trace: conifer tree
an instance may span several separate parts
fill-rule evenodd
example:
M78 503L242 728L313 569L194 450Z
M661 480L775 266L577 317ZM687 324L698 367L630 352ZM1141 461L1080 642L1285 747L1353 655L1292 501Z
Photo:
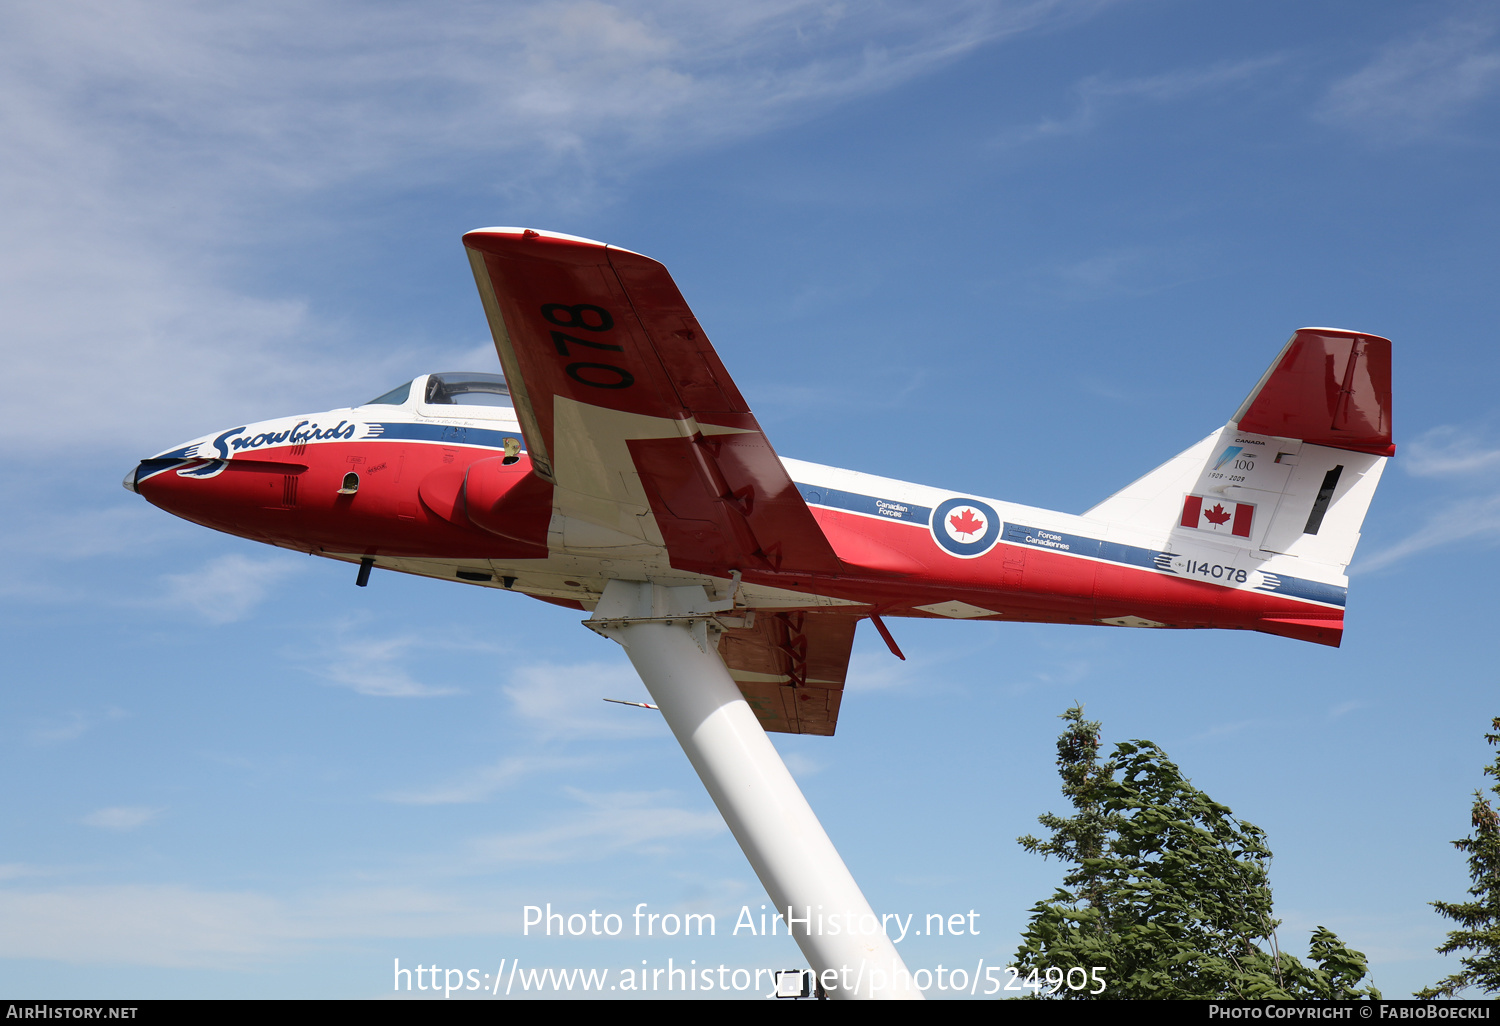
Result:
M1467 852L1472 885L1468 891L1474 901L1455 903L1436 901L1431 903L1443 916L1459 924L1461 929L1450 932L1446 942L1436 950L1444 955L1459 951L1475 952L1462 958L1460 971L1419 992L1418 998L1450 997L1469 987L1477 987L1487 994L1500 993L1500 819L1482 791L1475 791L1471 816L1472 836L1452 842L1459 851ZM1500 752L1495 759L1483 772L1498 782L1489 789L1500 796ZM1492 721L1493 733L1484 735L1490 745L1500 745L1500 717Z
M1018 979L1038 985L1038 996L1124 998L1348 999L1380 996L1373 987L1358 988L1368 968L1364 957L1321 926L1315 931L1311 951L1315 968L1277 950L1268 869L1271 856L1265 833L1191 785L1157 745L1145 740L1117 744L1109 760L1100 762L1099 723L1084 720L1081 706L1061 715L1068 725L1058 742L1058 767L1075 815L1039 817L1052 836L1044 840L1029 836L1018 839L1024 848L1071 864L1052 900L1037 903L1015 959ZM1087 966L1105 985L1074 989L1068 980L1055 986L1056 970Z

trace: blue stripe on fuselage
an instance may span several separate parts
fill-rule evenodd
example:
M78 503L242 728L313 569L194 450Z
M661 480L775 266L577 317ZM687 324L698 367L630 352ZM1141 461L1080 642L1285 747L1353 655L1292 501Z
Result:
M1180 576L1169 568L1170 553L1098 539L1007 523L1001 540L1006 543L1110 562ZM930 523L931 508L834 489L798 483L798 489L807 503L926 526ZM1265 582L1253 590L1329 605L1345 606L1348 588L1264 571Z
M928 526L932 508L818 486L796 484L805 501L811 505L821 505L922 526Z
M503 431L453 425L400 422L370 423L369 440L389 441L393 440L426 441L460 445L478 446L498 449L503 448L505 438L519 438L520 432L516 430Z
M1163 567L1159 557L1171 555L1164 552L1102 540L1050 531L1006 522L1004 529L1003 540L1012 544L1025 545L1094 558L1116 563L1175 573Z
M1347 597L1347 588L1314 581L1265 572L1264 576L1276 578L1274 584L1268 582L1258 586L1256 590L1327 604L1345 606Z

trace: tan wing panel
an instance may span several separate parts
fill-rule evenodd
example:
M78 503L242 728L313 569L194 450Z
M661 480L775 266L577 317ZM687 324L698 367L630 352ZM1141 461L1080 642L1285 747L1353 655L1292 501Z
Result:
M728 631L721 637L719 649L724 661L766 731L830 736L834 734L858 616L841 613L816 611L761 612L757 616L754 627Z

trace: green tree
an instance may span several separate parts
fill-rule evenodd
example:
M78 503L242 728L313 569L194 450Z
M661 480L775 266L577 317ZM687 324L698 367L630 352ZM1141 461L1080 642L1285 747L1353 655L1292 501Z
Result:
M1085 720L1080 706L1062 714L1068 726L1058 741L1058 766L1074 816L1041 815L1052 836L1044 840L1029 836L1018 839L1024 848L1071 865L1053 899L1037 903L1014 962L1022 978L1047 983L1047 970L1102 966L1103 994L1057 986L1056 997L1293 999L1304 998L1348 999L1380 996L1373 986L1357 989L1368 968L1365 958L1321 926L1313 935L1311 967L1277 950L1267 866L1272 856L1263 832L1193 786L1155 743L1137 740L1118 744L1107 761L1100 761L1099 723Z
M1469 987L1480 987L1485 994L1500 991L1500 819L1481 791L1475 791L1471 820L1474 835L1451 843L1467 854L1472 885L1468 891L1475 901L1456 903L1437 901L1430 903L1444 916L1463 927L1449 933L1446 942L1436 950L1444 955L1463 950L1476 952L1461 959L1462 970L1419 992L1416 996L1422 998L1450 997ZM1500 753L1484 773L1498 781L1490 790L1500 796ZM1490 745L1500 745L1500 717L1492 721L1493 733L1484 735Z

